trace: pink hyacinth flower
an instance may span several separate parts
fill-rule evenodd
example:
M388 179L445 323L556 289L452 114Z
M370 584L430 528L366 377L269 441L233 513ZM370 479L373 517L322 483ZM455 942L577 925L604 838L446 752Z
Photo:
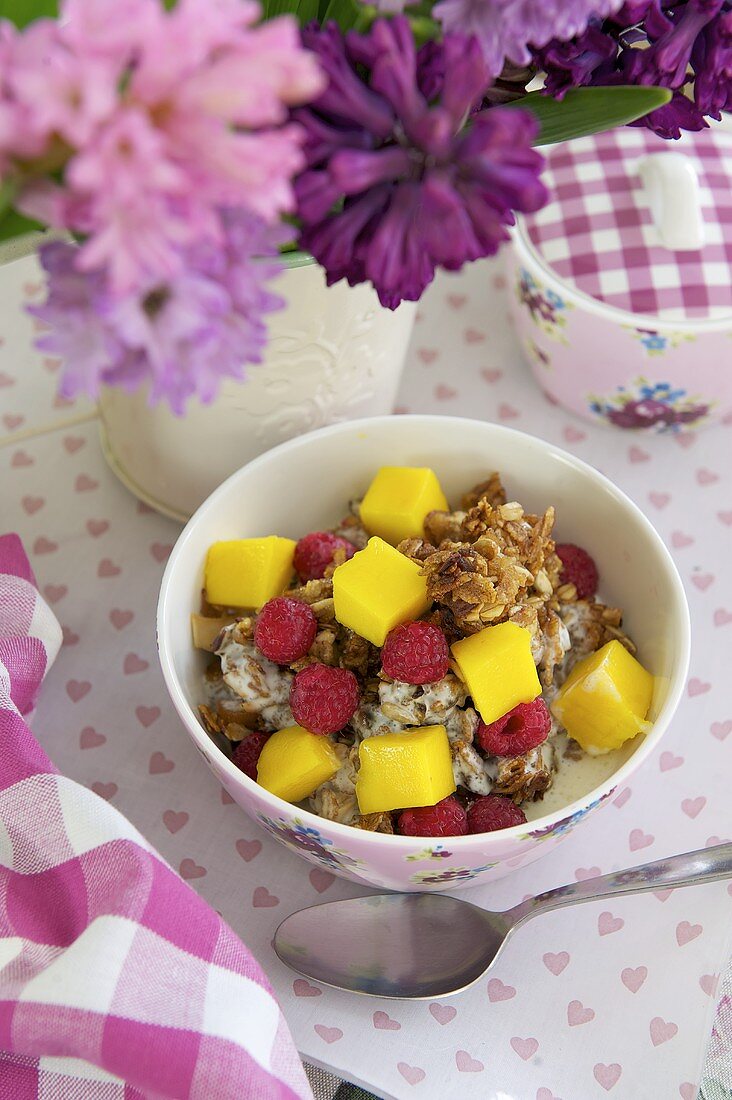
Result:
M103 121L110 117L117 104L118 67L101 58L82 56L67 49L59 25L49 20L38 20L16 37L9 59L5 80L15 99L26 106L27 123L34 136L47 139L56 134L74 147L86 144Z

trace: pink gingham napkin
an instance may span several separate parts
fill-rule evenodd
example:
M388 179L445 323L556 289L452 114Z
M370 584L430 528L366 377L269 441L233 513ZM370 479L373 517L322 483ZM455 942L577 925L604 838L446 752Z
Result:
M232 931L162 860L125 818L106 802L56 771L24 721L61 643L60 626L36 589L33 574L17 535L0 537L0 1100L139 1100L144 1097L200 1098L204 1100L290 1100L312 1096L286 1024L260 967Z

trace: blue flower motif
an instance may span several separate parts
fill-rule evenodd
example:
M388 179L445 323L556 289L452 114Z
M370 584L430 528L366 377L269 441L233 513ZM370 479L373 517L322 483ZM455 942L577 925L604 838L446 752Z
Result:
M703 422L710 413L712 403L703 401L699 396L690 394L684 389L672 389L671 384L665 382L649 383L644 376L635 379L632 385L617 387L615 394L607 398L594 394L587 394L587 400L590 411L604 418L617 427L625 429L643 429L661 432L678 433L688 426ZM651 333L646 339L654 339L656 335Z
M641 343L649 350L663 350L667 344L666 338L656 333L657 334L648 334L641 339Z
M317 829L302 825L304 824L298 822L296 825L295 832L299 835L303 836L303 838L312 839L323 845L332 845L333 843L332 839L323 836Z
M558 309L563 309L565 304L563 299L551 289L547 289L546 296L547 301L553 306Z

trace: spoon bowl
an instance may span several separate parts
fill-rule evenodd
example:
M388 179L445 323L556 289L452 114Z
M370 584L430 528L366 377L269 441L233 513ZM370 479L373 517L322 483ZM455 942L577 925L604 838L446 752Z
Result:
M512 929L503 915L487 912L472 904L447 895L431 894L384 894L316 905L292 915L281 924L275 936L275 949L283 962L311 979L356 992L384 997L432 998L458 992L474 982L485 972Z
M580 902L671 887L682 887L732 877L732 843L727 843L564 886L528 899L504 913L491 912L454 897L436 894L382 894L316 905L292 914L278 926L273 944L280 959L299 973L325 984L358 993L387 998L419 999L444 997L459 992L474 983L489 969L517 927L539 913Z

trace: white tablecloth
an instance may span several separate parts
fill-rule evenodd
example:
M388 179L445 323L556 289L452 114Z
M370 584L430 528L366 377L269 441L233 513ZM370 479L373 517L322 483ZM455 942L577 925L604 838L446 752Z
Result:
M179 527L137 503L104 467L93 407L54 399L57 364L31 349L32 325L21 306L41 293L38 269L31 258L0 268L0 528L21 533L42 587L64 626L65 646L45 686L34 728L59 768L113 801L247 941L268 971L303 1055L387 1097L553 1100L668 1100L694 1097L716 1002L717 976L728 949L730 894L725 884L593 904L545 916L517 935L495 972L462 996L438 1003L384 1002L342 994L295 978L276 958L269 943L275 926L287 913L313 902L352 896L358 889L306 864L266 836L227 798L200 760L166 697L155 654L154 610L160 576ZM732 632L732 424L676 439L627 435L580 422L544 400L522 364L509 327L501 264L483 262L458 277L441 277L422 302L399 408L496 419L558 443L604 470L646 511L673 552L687 589L693 617L694 645L687 694L661 749L613 801L540 862L493 886L463 892L474 902L497 908L564 882L712 843L729 834L732 703L728 694Z

